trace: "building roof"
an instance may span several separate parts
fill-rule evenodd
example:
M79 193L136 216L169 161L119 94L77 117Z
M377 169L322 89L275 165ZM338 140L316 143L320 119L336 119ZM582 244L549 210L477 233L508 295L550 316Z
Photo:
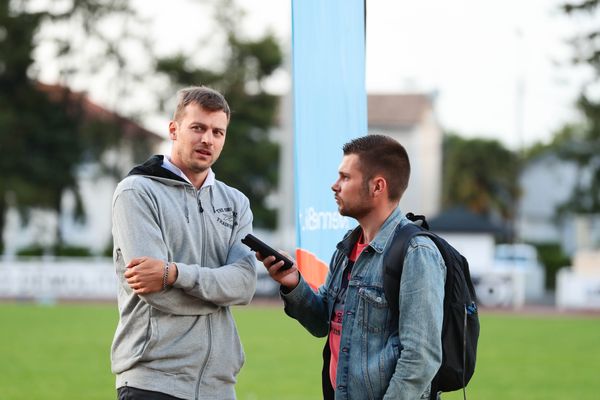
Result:
M107 122L115 124L120 127L123 135L130 137L145 137L154 142L159 142L165 139L156 133L155 133L144 128L132 120L124 117L93 102L82 92L75 92L64 86L44 84L38 82L37 86L40 91L46 93L51 101L60 101L66 97L73 107L81 107L86 119Z
M432 109L433 105L431 96L424 94L369 94L367 99L368 107L368 121L369 125L380 126L412 126L419 123L427 111Z
M445 211L429 221L430 229L436 232L471 233L480 233L503 234L504 229L486 218L470 211L463 207L455 207Z

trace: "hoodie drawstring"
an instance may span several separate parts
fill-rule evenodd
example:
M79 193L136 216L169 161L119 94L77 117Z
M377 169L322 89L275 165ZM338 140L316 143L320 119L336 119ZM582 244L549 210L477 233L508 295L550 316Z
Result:
M211 187L209 187L210 198L211 206L214 214L216 211L214 207L214 197L212 185Z
M201 203L201 190L203 189L199 189L197 192L197 200L199 212L202 213L204 212L204 210Z
M189 218L189 211L187 203L187 189L186 185L183 185L183 194L184 212L188 224L190 223Z

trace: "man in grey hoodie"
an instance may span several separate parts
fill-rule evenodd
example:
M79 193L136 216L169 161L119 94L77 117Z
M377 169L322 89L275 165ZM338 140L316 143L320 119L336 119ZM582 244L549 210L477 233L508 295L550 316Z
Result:
M112 344L111 361L119 400L148 399L234 399L236 377L244 361L244 354L229 306L249 303L255 291L256 273L253 253L241 243L241 238L252 231L252 213L246 196L216 179L211 167L218 158L224 145L230 114L229 106L221 94L207 87L191 87L178 92L178 104L169 128L172 149L170 157L157 155L136 167L119 184L114 194L112 211L114 247L113 255L118 281L118 305L120 318Z

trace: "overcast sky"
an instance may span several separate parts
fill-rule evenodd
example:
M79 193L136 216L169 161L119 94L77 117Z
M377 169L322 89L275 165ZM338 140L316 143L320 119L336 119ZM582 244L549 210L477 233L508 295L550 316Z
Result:
M591 75L587 69L574 67L568 62L573 52L565 42L580 28L599 22L586 19L573 20L556 10L560 0L367 0L366 86L368 93L390 93L423 92L436 94L436 113L443 128L468 136L482 136L496 138L513 148L548 139L551 133L563 124L576 118L573 104L582 84ZM213 28L208 12L203 12L197 0L172 0L167 8L164 2L133 0L136 6L149 20L146 26L159 50L164 53L177 49L193 49L200 37L206 37ZM239 28L250 35L258 35L269 29L275 32L289 56L291 32L291 0L236 0L247 12L247 18ZM292 88L288 70L279 73L269 86L275 91L282 93ZM92 89L90 95L102 98L101 88ZM155 124L162 118L151 118L148 123ZM164 130L159 126L149 126L156 131Z
M423 90L437 93L437 114L444 127L468 135L479 135L497 138L512 147L547 138L549 134L563 123L574 118L573 102L584 79L589 76L582 68L576 69L568 62L572 49L564 43L574 32L575 22L556 10L559 1L545 0L506 0L502 1L480 0L423 1L368 1L367 55L367 91L402 91Z

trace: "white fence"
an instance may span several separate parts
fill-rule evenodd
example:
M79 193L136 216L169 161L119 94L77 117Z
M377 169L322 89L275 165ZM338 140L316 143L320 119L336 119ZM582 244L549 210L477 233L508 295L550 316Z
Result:
M0 299L13 299L46 301L51 300L116 300L116 278L113 264L111 259L98 258L100 259L86 258L77 259L69 258L40 258L25 260L4 260L0 262Z
M114 266L110 258L49 258L33 258L26 260L0 260L0 300L31 300L43 302L60 300L115 301L117 284ZM268 276L264 267L257 265L258 277L255 297L277 297L279 292L279 285Z
M0 260L0 299L33 300L42 302L59 300L116 301L116 276L111 258L58 258L50 257L24 260ZM523 271L488 271L484 273L473 273L473 279L480 302L485 306L517 308L523 306L525 290ZM278 285L270 279L262 265L257 265L258 277L256 296L263 297L278 296Z

